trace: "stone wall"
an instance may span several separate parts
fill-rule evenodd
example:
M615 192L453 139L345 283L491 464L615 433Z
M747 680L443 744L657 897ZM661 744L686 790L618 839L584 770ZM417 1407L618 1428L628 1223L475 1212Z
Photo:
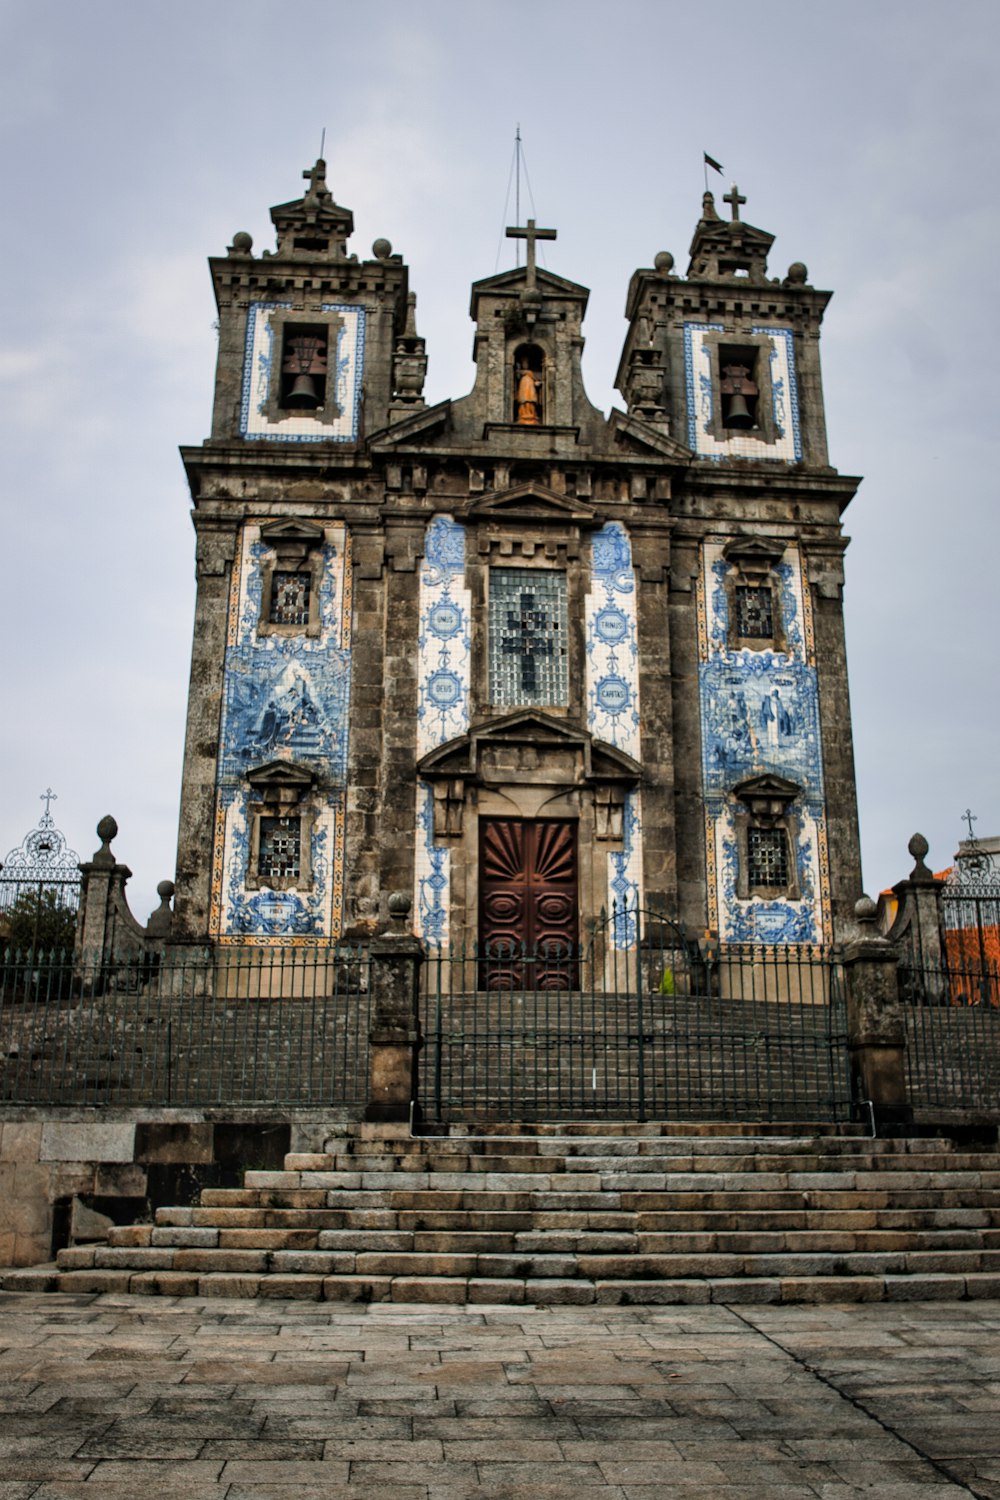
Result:
M245 1168L278 1168L287 1150L318 1151L336 1111L241 1111L48 1109L8 1106L0 1114L0 1265L31 1265L48 1261L62 1245L98 1238L107 1222L128 1223L150 1220L157 1206L193 1201L203 1186L240 1186Z

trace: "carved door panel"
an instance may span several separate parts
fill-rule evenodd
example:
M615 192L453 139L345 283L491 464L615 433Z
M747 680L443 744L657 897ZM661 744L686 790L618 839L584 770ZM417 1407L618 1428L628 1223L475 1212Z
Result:
M576 822L568 820L530 820L482 819L480 826L480 953L485 962L481 965L480 987L491 989L570 989L577 983L578 897Z

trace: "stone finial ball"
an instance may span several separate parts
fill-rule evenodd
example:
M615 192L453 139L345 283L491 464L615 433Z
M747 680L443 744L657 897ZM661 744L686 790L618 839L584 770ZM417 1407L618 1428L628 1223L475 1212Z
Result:
M788 267L787 278L788 282L795 284L806 284L808 273L807 267L803 262L795 261Z
M387 238L379 237L373 243L372 248L373 254L377 259L382 260L386 259L391 255L392 251L391 243Z
M235 252L242 254L250 254L253 244L252 236L247 231L238 231L233 235L232 247Z
M412 901L410 895L401 891L395 891L389 895L387 904L390 915L396 919L405 919L412 907Z
M162 903L166 903L173 897L175 889L174 883L169 880L164 880L159 882L156 888L157 895Z
M918 832L913 835L910 839L907 846L910 856L916 861L923 861L929 851L929 844L926 838Z
M876 904L868 895L864 894L855 904L854 911L856 918L860 921L864 921L873 920L877 913L877 908Z
M674 258L671 252L665 250L661 250L654 256L654 267L660 274L666 276L672 271L674 264Z
M96 832L103 844L109 844L117 835L119 831L118 824L112 815L106 815L97 823Z

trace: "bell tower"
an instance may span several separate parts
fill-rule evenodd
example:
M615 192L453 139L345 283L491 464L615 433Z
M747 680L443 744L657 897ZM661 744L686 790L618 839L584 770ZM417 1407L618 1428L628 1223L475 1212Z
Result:
M358 662L352 641L353 555L364 539L353 536L348 517L371 495L365 435L421 407L426 356L416 326L406 267L386 239L377 239L366 261L349 251L354 215L335 201L320 159L304 173L306 193L271 209L277 248L255 255L249 233L236 233L226 254L209 260L219 317L219 346L211 436L202 445L181 450L194 502L198 582L178 852L176 928L186 939L291 941L335 935L342 924L342 861L346 827L356 813L350 784L348 715Z
M674 511L670 633L676 660L687 661L673 701L679 808L678 879L690 917L707 897L708 925L727 941L826 942L849 916L860 889L860 859L842 608L844 538L839 520L860 482L829 467L819 355L820 324L832 294L810 286L806 266L796 260L781 279L767 274L773 236L740 217L747 198L734 185L724 198L730 216L722 217L706 191L684 279L667 251L631 277L626 309L628 330L616 382L631 415L682 440L692 458Z

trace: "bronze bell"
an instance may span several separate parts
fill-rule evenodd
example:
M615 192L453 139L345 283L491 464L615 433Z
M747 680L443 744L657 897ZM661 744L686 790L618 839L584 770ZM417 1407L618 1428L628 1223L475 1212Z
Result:
M326 367L326 350L322 340L314 335L306 334L286 336L283 365L283 373L295 377L282 403L286 408L314 409L322 405L325 385Z
M287 407L308 408L316 408L322 404L322 400L318 392L315 378L311 374L301 373L296 376L283 404Z
M757 386L750 377L750 370L745 364L731 364L724 367L720 390L722 397L723 425L728 428L743 430L755 427L754 414L747 402L746 396L756 397L758 393Z

